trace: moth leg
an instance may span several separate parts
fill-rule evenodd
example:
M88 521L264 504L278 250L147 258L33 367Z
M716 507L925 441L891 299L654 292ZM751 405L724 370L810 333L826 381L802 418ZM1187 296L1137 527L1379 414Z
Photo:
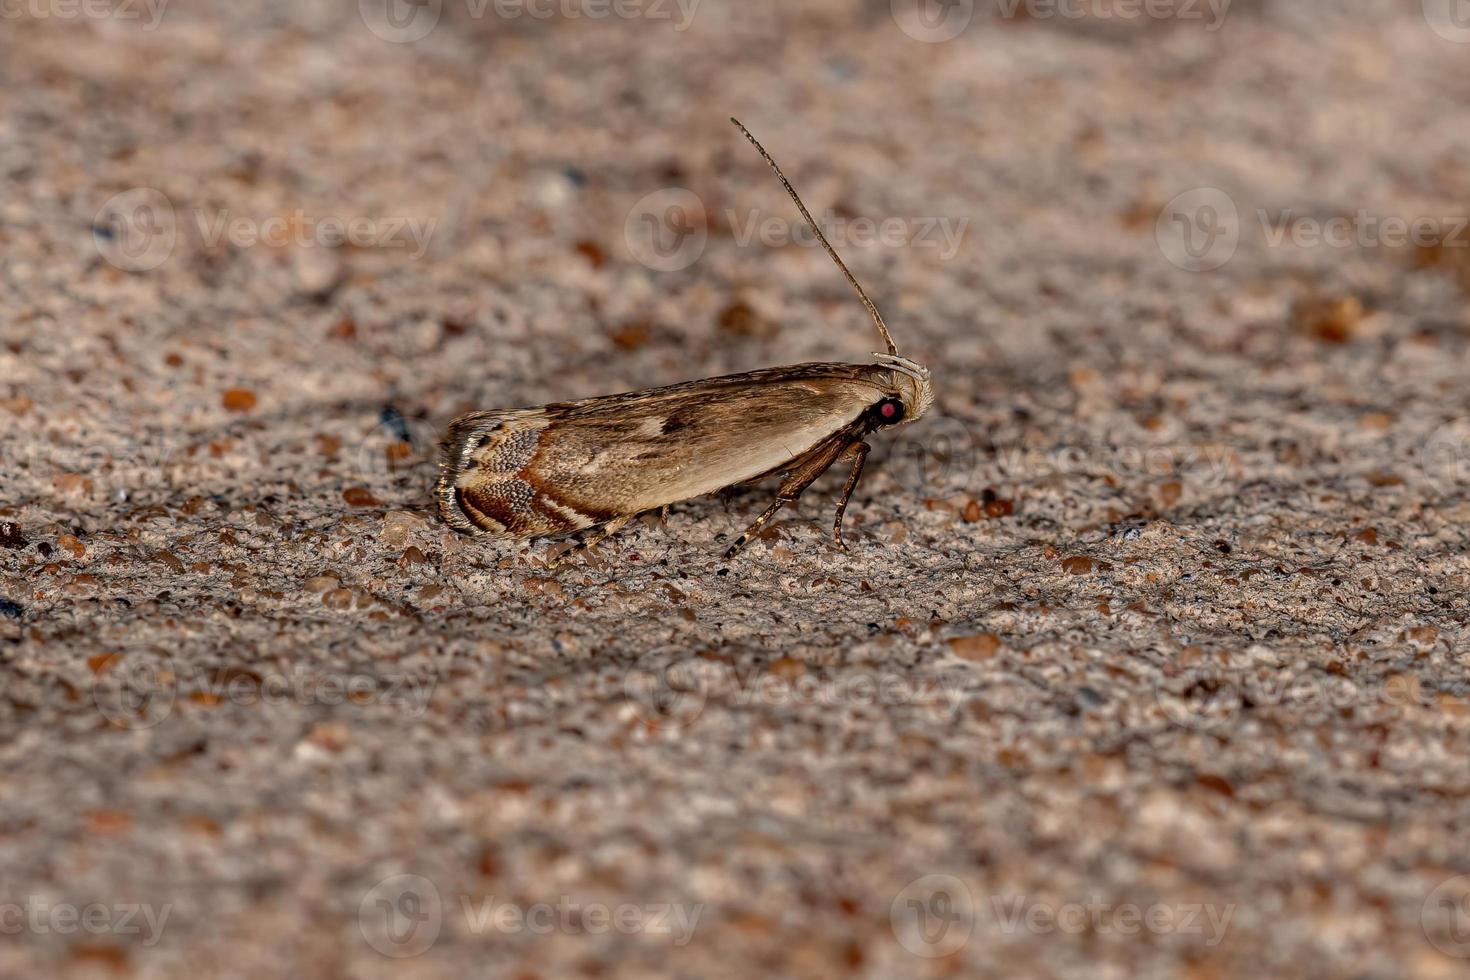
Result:
M833 539L837 547L844 551L848 550L842 536L842 525L847 505L858 483L871 447L865 442L859 441L848 445L840 458L853 457L852 467L837 506L833 528Z
M731 557L753 537L782 506L795 502L810 485L828 469L849 444L844 437L831 440L814 451L803 465L791 473L778 489L776 499L725 552L725 558Z
M660 509L659 520L660 518L661 525L666 525L667 523L671 508L670 505L663 505Z
M574 556L583 554L606 539L619 531L633 519L630 515L612 519L599 528L593 530L582 540L549 562L549 567L556 567Z
M726 551L724 557L728 559L747 543L779 509L787 503L795 499L778 496L775 500Z

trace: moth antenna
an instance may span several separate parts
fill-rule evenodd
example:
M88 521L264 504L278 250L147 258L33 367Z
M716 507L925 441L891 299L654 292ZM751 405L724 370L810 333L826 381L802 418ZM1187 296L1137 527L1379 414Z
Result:
M890 355L898 355L898 350L881 314L831 245L791 184L774 160L761 144L738 119L731 117L731 122L736 125L773 170L788 194L795 203L802 215L812 227L828 254L843 273L874 321Z

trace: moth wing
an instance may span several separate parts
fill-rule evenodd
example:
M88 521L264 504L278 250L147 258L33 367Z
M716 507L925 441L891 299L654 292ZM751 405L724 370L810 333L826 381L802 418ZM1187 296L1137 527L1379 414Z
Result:
M812 363L526 410L480 413L462 417L451 426L439 489L441 510L452 526L517 536L535 536L588 527L722 489L785 469L825 439L856 422L883 392L863 375L867 366Z
M578 529L595 523L572 511L557 508L533 483L532 462L553 416L544 408L476 413L459 416L451 425L443 446L437 492L441 514L449 524L462 531L479 531L497 535L526 537Z

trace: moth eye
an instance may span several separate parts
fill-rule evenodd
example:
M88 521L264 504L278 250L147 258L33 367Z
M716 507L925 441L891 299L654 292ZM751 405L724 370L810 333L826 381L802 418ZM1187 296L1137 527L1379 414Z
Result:
M901 419L903 412L903 407L901 402L896 399L887 399L879 404L878 411L880 418L886 422L895 422Z

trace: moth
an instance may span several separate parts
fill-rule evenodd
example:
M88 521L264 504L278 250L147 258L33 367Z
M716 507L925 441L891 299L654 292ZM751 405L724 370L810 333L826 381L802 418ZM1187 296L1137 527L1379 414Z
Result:
M512 538L530 538L591 529L580 547L588 548L618 531L639 515L738 485L781 477L775 498L725 553L727 559L745 545L783 506L795 503L814 481L837 462L850 467L835 513L832 538L843 551L842 521L869 452L868 434L918 420L934 400L929 369L901 355L881 314L835 251L778 165L745 126L731 119L765 160L872 317L887 352L873 354L873 364L805 363L539 407L472 412L452 421L443 444L436 493L443 520L460 531Z

